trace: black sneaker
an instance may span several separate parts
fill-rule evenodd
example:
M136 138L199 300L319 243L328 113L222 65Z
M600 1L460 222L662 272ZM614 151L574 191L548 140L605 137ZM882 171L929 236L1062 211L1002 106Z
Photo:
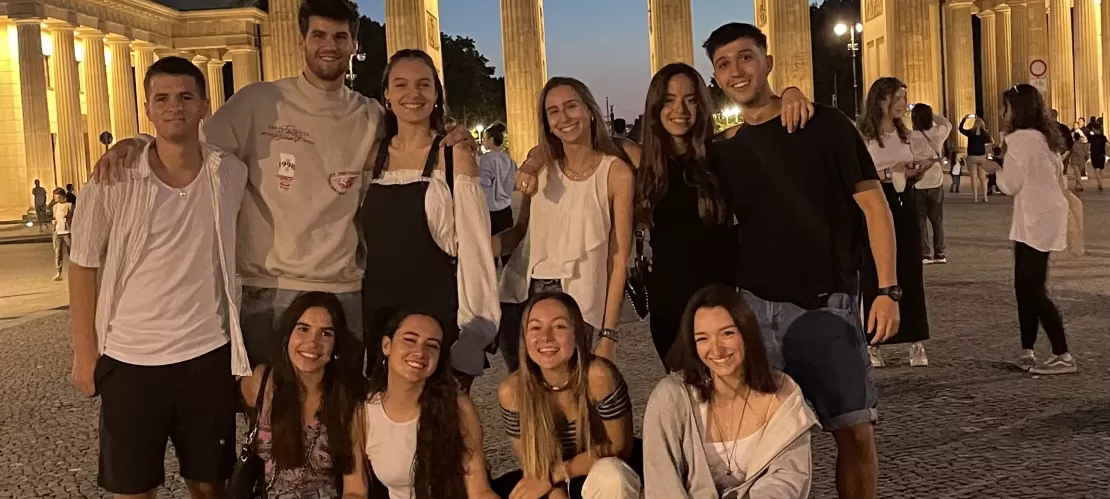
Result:
M947 259L945 254L938 254L933 258L932 263L939 264L943 264L947 263Z

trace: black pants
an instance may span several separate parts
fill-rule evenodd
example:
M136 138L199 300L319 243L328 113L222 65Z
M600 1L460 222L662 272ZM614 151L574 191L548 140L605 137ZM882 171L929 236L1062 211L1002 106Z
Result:
M1022 346L1023 349L1033 349L1037 338L1039 326L1043 326L1051 344L1053 354L1058 355L1069 352L1062 318L1058 310L1047 293L1046 284L1049 253L1040 251L1020 242L1015 242L1015 289Z
M945 237L943 225L943 212L944 192L942 187L916 189L916 199L918 223L920 230L922 252L923 258L939 257L945 255ZM930 225L932 229L932 249L930 249L929 229Z

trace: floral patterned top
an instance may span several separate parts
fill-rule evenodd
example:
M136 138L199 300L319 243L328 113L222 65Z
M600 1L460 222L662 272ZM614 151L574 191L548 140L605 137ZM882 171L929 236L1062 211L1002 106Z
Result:
M335 479L332 475L332 461L329 452L327 432L324 424L316 417L316 423L306 426L303 431L306 453L305 466L295 469L281 469L275 474L275 462L272 455L272 434L270 422L270 410L267 406L259 423L258 436L258 454L265 464L265 477L269 499L307 499L311 498L328 499L339 497Z

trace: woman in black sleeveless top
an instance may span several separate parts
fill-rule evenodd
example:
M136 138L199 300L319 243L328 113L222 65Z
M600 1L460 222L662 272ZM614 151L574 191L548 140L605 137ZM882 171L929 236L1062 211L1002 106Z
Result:
M430 56L419 50L401 50L391 58L382 78L387 110L384 118L386 133L377 151L366 196L358 219L366 247L365 270L362 290L368 362L382 362L382 329L399 308L414 310L436 318L445 326L443 348L451 348L452 365L465 391L484 367L485 349L495 336L500 315L487 209L478 177L476 159L465 143L450 148L441 146L444 115L442 86Z

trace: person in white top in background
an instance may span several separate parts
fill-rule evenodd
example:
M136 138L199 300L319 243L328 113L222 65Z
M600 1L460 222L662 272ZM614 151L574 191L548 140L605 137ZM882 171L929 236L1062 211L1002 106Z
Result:
M166 442L170 438L177 453L180 471L193 498L221 497L235 461L237 395L235 377L251 374L238 321L238 290L234 288L236 247L235 228L248 171L241 161L199 140L199 123L209 108L203 75L189 60L168 56L151 65L142 83L147 91L146 114L157 130L157 138L143 148L137 163L122 180L110 185L93 180L82 191L82 209L75 212L70 276L71 324L73 339L73 384L83 396L101 396L99 437L100 453L99 486L121 497L154 497L154 490L163 483Z
M240 256L237 266L243 282L243 325L252 364L271 363L282 351L277 323L281 313L302 291L321 291L335 293L343 305L350 331L361 341L364 335L361 293L363 272L358 257L359 237L355 222L367 170L372 163L371 150L381 137L382 107L375 101L344 86L349 61L355 51L360 17L357 5L349 0L302 0L298 15L300 34L297 48L304 53L304 69L299 76L275 81L255 83L240 90L203 124L205 139L248 164L249 179L240 222ZM140 142L125 139L97 163L95 174L115 177L124 165L131 165ZM462 126L443 140L446 146L473 139Z
M1012 222L1009 238L1014 241L1014 282L1023 351L1015 364L1033 374L1054 374L1073 373L1077 371L1076 361L1069 351L1062 317L1046 290L1049 252L1065 250L1067 246L1068 203L1064 193L1066 186L1060 154L1067 149L1058 127L1049 118L1042 97L1035 87L1022 83L1003 93L1003 128L1009 132L1004 141L1004 167L997 172L998 185L1003 192L1014 197ZM1037 365L1034 347L1040 325L1044 328L1052 347L1053 356Z
M54 201L52 208L54 224L53 243L55 255L55 265L56 273L52 280L57 281L62 280L62 266L65 255L70 252L71 244L70 228L73 214L73 204L68 202L66 190L62 188L56 188L53 193Z
M944 146L952 130L952 123L942 116L934 114L930 105L920 103L913 106L911 110L911 119L912 131L909 138L913 159L921 165L915 186L918 223L920 229L923 264L947 263L945 248L945 235L943 225L943 209L944 197L943 182L947 161L944 155ZM929 229L930 225L932 229L932 249L929 243Z
M517 166L508 154L503 151L503 146L505 135L505 125L497 123L485 130L484 146L490 151L480 156L478 161L482 186L489 209L491 222L491 233L495 235L512 227L514 221L511 204Z

